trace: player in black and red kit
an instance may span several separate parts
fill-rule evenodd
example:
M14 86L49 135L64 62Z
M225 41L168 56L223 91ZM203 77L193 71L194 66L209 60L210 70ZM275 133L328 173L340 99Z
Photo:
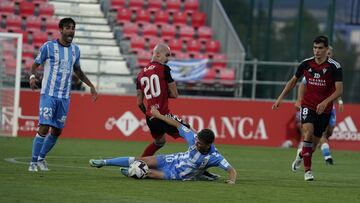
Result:
M333 101L342 95L343 90L342 75L342 70L340 64L334 60L328 57L328 39L324 36L317 36L313 42L313 47L314 57L306 59L300 64L295 75L289 80L282 92L272 107L274 109L278 109L283 99L296 85L298 79L304 76L307 82L305 94L301 102L301 111L302 133L304 137L303 147L301 152L296 158L292 165L292 170L297 171L300 167L302 159L304 160L304 167L305 173L304 177L305 181L313 180L314 177L311 171L311 163L312 155L319 141L329 122L330 114L332 107Z
M170 73L170 67L166 65L171 54L168 46L164 44L157 44L154 49L151 62L138 73L137 80L137 103L142 112L146 115L146 120L151 132L152 137L154 138L154 142L148 145L141 157L154 155L156 151L160 149L166 143L165 134L166 133L176 138L178 137L178 130L155 118L152 118L150 111L152 107L156 107L161 114L171 116L168 104L168 98L178 98L178 93L176 84ZM144 98L147 100L147 109L143 102ZM177 118L173 116L174 119Z

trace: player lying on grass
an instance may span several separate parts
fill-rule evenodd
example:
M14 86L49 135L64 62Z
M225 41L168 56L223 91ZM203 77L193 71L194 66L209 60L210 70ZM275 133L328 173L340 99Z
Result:
M218 167L228 172L229 178L226 183L231 184L235 184L237 175L236 171L218 151L213 143L215 138L214 132L209 129L203 129L197 135L195 132L178 122L161 114L157 109L153 108L151 112L154 117L164 121L170 125L174 126L179 130L179 134L187 141L189 147L187 151L173 154L150 156L138 158L132 157L121 157L104 160L103 159L97 160L91 159L89 162L91 166L99 168L103 166L114 166L127 167L121 169L121 172L128 177L127 168L136 160L141 160L145 162L150 169L147 175L148 178L171 180L200 180L203 172L210 167Z

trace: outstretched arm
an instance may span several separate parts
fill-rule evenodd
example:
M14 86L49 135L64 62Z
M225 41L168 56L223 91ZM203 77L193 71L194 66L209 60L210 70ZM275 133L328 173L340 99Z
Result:
M167 123L168 124L177 128L182 124L168 117L161 114L156 108L152 108L151 111L151 112L154 117L159 119Z
M227 171L229 175L229 179L225 181L227 182L225 183L231 184L235 184L236 182L237 174L236 170L232 167L230 167Z
M140 110L145 114L146 114L146 108L143 102L144 96L143 92L139 89L137 91L137 104Z
M293 76L287 83L281 94L279 96L274 104L273 103L272 109L275 110L279 108L281 103L282 103L283 98L296 86L297 78L296 76Z
M81 69L80 66L75 64L74 67L74 72L78 78L82 81L88 86L90 87L90 91L92 95L93 101L96 101L97 97L97 92L94 86L84 73Z
M297 99L295 105L296 108L300 110L301 106L301 101L303 98L305 93L306 87L306 86L302 81L299 85L299 86L297 94Z
M172 98L176 98L178 97L178 93L175 81L174 81L170 83L168 83L169 93L169 97Z

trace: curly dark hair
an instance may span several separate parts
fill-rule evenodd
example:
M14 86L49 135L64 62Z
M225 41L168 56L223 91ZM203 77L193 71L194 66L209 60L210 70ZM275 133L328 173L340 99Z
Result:
M75 21L71 18L70 17L68 18L64 18L59 21L59 28L61 28L61 29L70 24L73 24L74 26L76 25Z
M215 136L214 132L212 130L208 129L202 129L197 135L199 140L205 143L206 144L212 144L214 142Z

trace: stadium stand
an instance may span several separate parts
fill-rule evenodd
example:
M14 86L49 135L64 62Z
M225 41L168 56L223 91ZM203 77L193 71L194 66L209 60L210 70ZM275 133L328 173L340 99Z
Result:
M45 0L5 0L0 2L1 21L0 26L1 32L15 32L23 34L23 49L22 53L23 75L23 79L27 82L28 76L28 72L41 45L47 41L59 37L58 24L60 18L71 16L77 22L74 42L80 46L82 56L81 60L82 68L93 82L98 87L100 92L108 92L125 93L134 91L133 79L126 62L115 39L112 31L103 13L97 0L82 0L78 1L66 0L53 0L49 1ZM11 51L2 51L2 61L8 68L6 69L13 72L15 68L14 63L15 59ZM120 5L121 1L116 0L114 5ZM0 47L12 47L0 43Z

